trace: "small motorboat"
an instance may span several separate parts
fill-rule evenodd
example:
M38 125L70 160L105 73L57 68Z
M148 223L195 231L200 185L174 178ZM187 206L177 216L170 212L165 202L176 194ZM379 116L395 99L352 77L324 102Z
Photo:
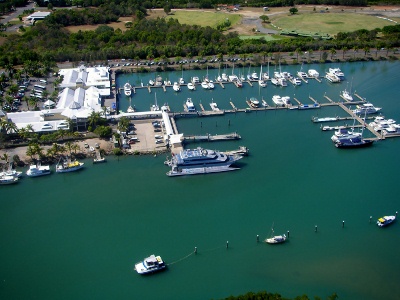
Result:
M160 271L166 268L166 266L164 262L160 256L151 255L135 265L135 270L140 274L148 274Z
M394 222L396 218L396 216L385 216L380 218L379 218L377 222L377 225L380 227L384 227Z

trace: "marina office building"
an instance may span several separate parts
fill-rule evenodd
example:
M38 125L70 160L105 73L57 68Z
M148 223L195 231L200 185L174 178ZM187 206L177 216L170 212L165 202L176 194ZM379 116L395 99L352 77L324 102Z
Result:
M92 112L103 112L102 104L105 98L111 97L111 86L109 68L105 67L86 68L85 66L71 69L61 69L58 74L64 78L59 87L60 91L55 108L51 108L44 106L42 111L33 111L10 113L7 114L7 118L16 124L17 128L21 129L31 124L35 132L44 132L55 131L59 129L68 129L66 120L69 119L73 120L78 129L86 129L86 125L88 118Z

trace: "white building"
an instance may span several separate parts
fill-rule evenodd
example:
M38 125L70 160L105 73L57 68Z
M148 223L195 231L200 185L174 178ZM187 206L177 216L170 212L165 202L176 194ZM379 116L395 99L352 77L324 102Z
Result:
M58 74L63 76L63 80L61 84L60 83L60 88L68 88L75 89L80 88L87 89L91 87L96 87L99 91L100 97L107 97L111 95L111 83L110 78L109 67L96 67L88 68L83 65L77 68L67 69L61 69Z

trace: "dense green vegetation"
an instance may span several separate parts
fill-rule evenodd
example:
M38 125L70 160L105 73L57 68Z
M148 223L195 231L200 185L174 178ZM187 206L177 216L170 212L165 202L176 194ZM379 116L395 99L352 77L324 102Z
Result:
M0 47L0 66L23 64L27 61L86 61L116 59L116 58L149 59L159 58L164 60L171 57L186 57L240 54L245 55L256 53L293 52L299 49L305 51L311 50L350 49L394 48L400 46L399 25L385 27L381 30L360 30L350 33L339 33L335 39L327 41L319 40L309 37L268 41L264 39L240 39L236 33L225 34L220 30L209 27L192 26L181 24L176 20L159 18L153 20L139 19L134 22L131 28L124 32L103 24L94 31L79 31L75 33L71 33L64 29L62 25L55 23L54 18L66 14L71 10L59 10L55 17L46 19L31 28L21 35L17 34L10 35L4 45ZM379 31L382 31L382 36L378 38ZM72 11L70 15L76 15Z

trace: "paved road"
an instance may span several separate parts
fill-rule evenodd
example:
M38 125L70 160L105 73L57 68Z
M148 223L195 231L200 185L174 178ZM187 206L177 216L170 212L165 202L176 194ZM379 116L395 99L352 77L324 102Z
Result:
M29 3L27 6L23 7L17 7L17 9L9 14L7 15L3 15L1 19L0 18L0 22L4 24L5 23L9 22L13 19L18 18L19 15L23 13L24 10L34 9L35 5L34 3ZM7 28L7 31L15 31L17 30L19 26L15 26Z

